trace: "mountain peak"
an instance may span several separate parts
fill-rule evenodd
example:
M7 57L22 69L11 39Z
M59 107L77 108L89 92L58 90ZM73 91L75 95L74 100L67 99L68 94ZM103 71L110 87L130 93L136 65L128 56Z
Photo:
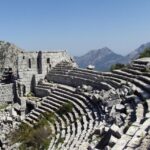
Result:
M103 48L91 50L87 53L84 55L82 56L89 55L93 55L98 56L99 55L104 56L109 54L114 53L112 50L107 47L103 47Z
M106 46L100 49L102 50L113 51L111 49Z
M112 50L107 47L103 47L103 48L97 50L97 52L99 52L105 54L114 53Z
M89 64L94 65L97 69L105 71L103 70L109 70L110 67L112 63L116 63L118 60L122 58L122 56L115 53L110 49L107 47L103 47L103 48L95 50L92 50L87 53L84 55L80 57L75 57L76 60L79 65L79 66L84 68L88 66Z

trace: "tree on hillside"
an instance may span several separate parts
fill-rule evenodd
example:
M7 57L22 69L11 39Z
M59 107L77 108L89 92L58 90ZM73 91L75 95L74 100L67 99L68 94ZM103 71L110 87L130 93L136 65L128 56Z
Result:
M120 63L116 63L118 64L113 64L110 69L110 71L112 71L116 69L121 69L125 67L125 65Z
M143 52L140 54L139 58L148 57L150 57L150 46L149 48L145 48Z

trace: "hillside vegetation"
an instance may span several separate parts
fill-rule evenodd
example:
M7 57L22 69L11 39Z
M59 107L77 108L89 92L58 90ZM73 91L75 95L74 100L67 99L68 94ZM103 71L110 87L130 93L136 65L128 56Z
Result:
M139 58L148 57L150 57L150 47L145 49L144 50L140 55Z
M110 69L110 71L116 70L117 69L121 69L125 67L125 65L124 64L116 63L118 64L113 64Z
M10 139L12 144L18 143L22 143L21 144L19 148L19 149L24 150L28 149L32 150L37 149L48 149L49 144L52 137L52 136L56 136L54 135L52 135L51 126L50 128L50 123L52 123L53 124L55 120L55 114L53 113L46 113L41 116L39 121L35 124L33 128L24 123L21 124L17 130L13 131L10 135Z

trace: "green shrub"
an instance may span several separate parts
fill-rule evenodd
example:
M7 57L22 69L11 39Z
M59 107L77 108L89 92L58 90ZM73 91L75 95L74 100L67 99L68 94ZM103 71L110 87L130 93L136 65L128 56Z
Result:
M52 112L45 112L45 113L41 115L39 120L37 124L35 124L34 128L36 128L44 126L49 126L49 122L52 123L54 123L56 118L55 114Z
M25 140L23 140L22 146L21 144L20 149L24 149L22 148L29 149L27 148L34 149L48 149L49 144L50 142L50 138L51 130L49 126L46 126L42 127L41 125L41 127L34 129L32 129L32 132L31 130L27 137L29 138Z
M118 63L113 65L112 65L110 69L112 71L116 69L121 69L125 67L125 65L123 64Z
M32 149L30 150L39 149L44 149L44 150L48 149L49 144L51 139L53 135L52 134L51 128L49 122L50 122L54 123L55 119L55 117L54 113L44 113L40 118L37 124L35 124L33 128L24 123L21 124L18 129L13 132L9 135L10 141L11 139L11 144L17 143L18 142L22 143L20 147L18 148L21 150Z
M143 52L140 54L139 58L148 57L150 57L150 46L149 48L145 48Z
M59 108L58 113L61 115L65 114L72 111L73 107L73 104L70 102L68 102L64 104Z

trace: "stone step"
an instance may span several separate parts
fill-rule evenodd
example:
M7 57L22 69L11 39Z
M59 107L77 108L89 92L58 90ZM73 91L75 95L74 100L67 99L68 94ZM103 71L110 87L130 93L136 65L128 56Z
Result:
M128 135L124 134L125 135L121 135L123 136L119 139L118 139L117 143L113 146L111 150L123 150L129 141L130 141L132 137Z
M46 98L42 101L49 104L50 104L55 107L58 108L62 107L61 106L60 104Z
M76 134L75 133L75 124L73 122L72 127L72 131L69 141L66 143L65 144L64 149L67 149L67 147L70 148L70 144L74 139Z
M59 74L49 74L49 76L47 76L47 79L50 81L57 82L55 83L63 84L75 87L80 85L87 84L85 85L90 85L98 89L101 89L102 88L106 90L108 89L108 86L105 86L101 84L101 81L94 81L90 79L87 79L83 77L82 78L80 77L67 75Z
M121 69L125 72L130 73L134 75L142 75L142 72L140 71L129 68L123 68L125 69Z
M54 106L49 104L50 103L46 104L48 103L41 103L45 106L48 107L48 111L54 112L57 117L58 119L59 117L59 121L62 127L61 128L63 129L67 127L65 125L68 121L68 117L66 121L66 116L65 115L61 116L60 116L54 111L56 111L60 108L58 106L58 108ZM65 124L65 122L66 122L66 123Z
M141 71L141 72L145 70L146 69L138 66L129 66L129 68L134 70Z
M41 114L46 112L47 111L42 108L39 108L42 106L40 105L34 110L36 111L40 113L41 113Z
M139 74L138 79L146 83L150 84L150 77L142 75L140 75Z
M95 109L97 105L96 106L94 102L93 104L93 100L92 102L87 96L86 98L83 94L79 94L75 93L75 90L73 89L70 91L69 91L65 88L61 88L61 87L55 90L58 90L63 93L66 94L71 95L69 96L74 97L78 99L79 100L75 102L78 102L83 103L79 105L82 106L82 104L85 110L86 106L90 109L94 111L94 107Z
M49 97L55 94L52 94L48 97L46 98L51 99L52 99L56 101L56 102L61 100L57 99L59 98L56 99L52 97ZM75 110L73 108L73 112L71 112L75 114L77 114ZM72 114L71 116L71 113L67 114L70 115L73 120ZM63 104L64 102L65 101L60 102ZM57 96L57 97L58 97L59 96ZM66 100L66 102L67 102L67 101ZM76 116L77 116L78 115L76 115ZM71 120L70 119L70 121L71 121ZM55 95L55 96L56 96L56 95Z
M136 111L136 122L139 122L139 124L144 117L144 108L143 104L139 103L137 106Z
M28 118L27 116L25 120L29 122L31 124L36 124L38 122L34 119L32 119L29 115Z
M129 77L130 78L135 78L136 76L128 72L126 72L122 70L114 70L111 72L115 73L125 76Z
M77 99L74 100L78 100L75 102L80 103L80 105L84 107L84 108L89 107L91 110L93 106L92 106L90 102L87 98L80 94L74 93L76 92L71 92L66 89L58 88L59 89L55 89L58 91L68 95Z
M55 97L61 100L62 100L66 99L67 101L65 102L69 101L73 104L78 113L80 113L82 116L84 113L83 109L74 102L69 99L73 99L67 95L61 93L57 91L53 91L53 94L55 94Z
M108 76L109 72L101 72L94 70L85 69L79 68L74 68L74 70L80 71L91 74L92 75L106 75L107 74Z
M90 102L92 101L89 100L85 97L81 95L72 93L73 92L69 92L63 89L59 89L61 88L55 90L58 91L62 93L66 94L72 97L77 98L77 99L72 100L75 101L80 105L80 108L81 106L84 111L85 109L85 113L89 114L89 111L92 110L92 115L91 115L88 117L93 116L94 120L96 117L98 120L99 116L99 115L101 112L100 113L98 108L97 111L98 113L95 112L95 109L97 105L96 105Z
M52 96L52 94L46 98L54 101L60 104L61 105L65 103L65 101L61 101L50 96ZM71 113L67 113L69 114L65 114L69 116L71 122L74 122L75 119L73 114ZM75 111L76 112L73 108L74 111L73 112Z
M144 66L148 64L150 62L146 60L143 61L139 59L136 59L131 63L134 64L144 65Z
M37 107L46 112L53 112L52 109L49 108L43 105L41 105Z
M140 69L144 69L148 66L145 64L146 65L143 64L133 63L132 66L142 68Z
M61 89L56 89L56 91L63 93L66 97L66 94L69 98L70 99L71 99L75 102L83 109L85 113L88 111L89 111L89 108L86 102L86 105L84 102L86 101L83 101L79 98L82 98L78 96L78 95L67 92Z
M70 86L59 84L57 84L58 88L63 89L69 92L74 93L76 89Z
M35 109L33 109L31 113L37 116L37 117L41 115L41 113L40 113Z
M80 76L84 77L89 78L87 79L100 80L102 79L102 75L96 74L92 74L88 72L82 71L77 69L72 71L68 74L72 75L70 74L74 75L73 74L76 76L79 76L82 77Z
M35 115L31 113L30 114L29 116L31 116L29 117L37 121L40 120L38 119L40 118Z
M51 111L55 112L56 111L60 108L58 107L56 107L50 104L45 102L46 101L42 101L41 105L51 109Z
M91 76L83 73L71 71L67 74L73 76L75 76L80 78L84 78L95 81L96 82L101 79L97 77L92 75Z

